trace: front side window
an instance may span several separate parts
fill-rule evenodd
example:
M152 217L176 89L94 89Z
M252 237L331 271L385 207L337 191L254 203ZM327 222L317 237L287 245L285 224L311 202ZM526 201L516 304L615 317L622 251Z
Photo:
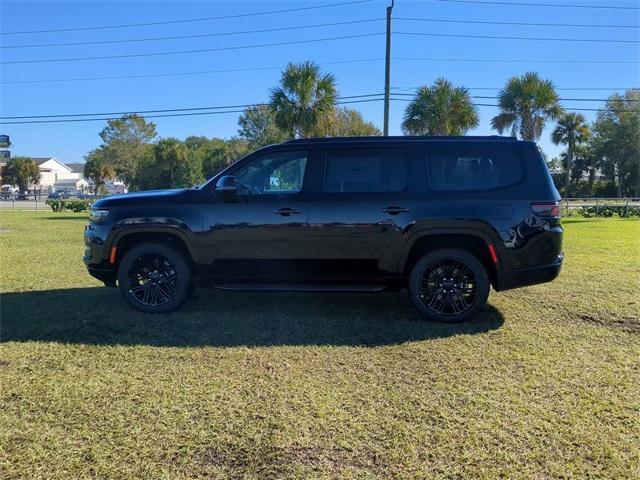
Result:
M288 194L301 192L307 160L307 152L276 152L264 156L252 161L238 170L235 174L239 194L263 195L268 194Z
M405 189L407 181L407 164L405 154L399 151L377 150L345 150L330 150L326 158L324 177L324 192L354 193L363 192L398 192Z
M504 187L518 183L523 177L523 166L517 151L513 150L488 151L476 150L444 150L427 152L426 158L429 184L432 191L473 191L490 190Z

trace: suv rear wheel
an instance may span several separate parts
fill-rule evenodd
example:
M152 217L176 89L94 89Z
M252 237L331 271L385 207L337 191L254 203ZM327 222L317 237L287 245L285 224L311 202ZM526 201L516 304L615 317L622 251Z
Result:
M171 311L177 308L188 298L191 288L192 282L190 269L183 255L179 251L168 245L160 243L143 243L135 246L127 252L120 263L118 271L118 285L122 294L128 303L138 310L147 313L162 313Z
M466 320L475 315L479 309L484 306L488 298L490 282L486 270L480 261L473 255L463 250L457 249L443 249L428 253L415 264L411 272L409 280L409 289L412 301L421 314L431 320L446 322L458 322Z

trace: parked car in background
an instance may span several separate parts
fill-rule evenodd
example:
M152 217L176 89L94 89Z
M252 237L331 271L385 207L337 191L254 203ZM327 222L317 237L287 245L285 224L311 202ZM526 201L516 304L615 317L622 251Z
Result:
M15 195L19 192L18 188L11 185L5 184L0 187L0 198L5 199L9 199L14 198Z
M85 260L89 273L109 286L118 286L127 302L142 312L169 312L185 302L196 280L226 290L340 292L375 292L407 288L417 310L429 320L460 321L473 317L486 303L491 285L497 291L554 280L561 270L563 230L559 216L559 196L536 144L503 137L368 137L294 140L263 148L240 160L198 188L133 193L101 199L93 205L90 222L85 231Z

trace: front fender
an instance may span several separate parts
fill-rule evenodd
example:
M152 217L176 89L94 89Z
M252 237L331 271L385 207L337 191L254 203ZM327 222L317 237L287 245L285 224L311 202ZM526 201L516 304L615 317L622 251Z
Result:
M114 224L109 235L106 243L108 247L105 251L106 255L112 246L118 246L129 235L142 233L146 234L171 235L176 237L182 242L194 261L198 263L197 250L194 248L192 238L195 232L183 221L175 218L159 217L145 217L132 217L121 220Z

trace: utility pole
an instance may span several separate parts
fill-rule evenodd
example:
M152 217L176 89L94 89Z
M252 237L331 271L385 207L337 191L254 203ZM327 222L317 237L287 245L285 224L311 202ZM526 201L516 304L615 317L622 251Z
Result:
M384 115L383 136L389 136L389 124L390 90L390 83L391 39L391 26L392 12L395 0L391 0L391 5L386 8L386 44L385 67L385 79L384 102Z

